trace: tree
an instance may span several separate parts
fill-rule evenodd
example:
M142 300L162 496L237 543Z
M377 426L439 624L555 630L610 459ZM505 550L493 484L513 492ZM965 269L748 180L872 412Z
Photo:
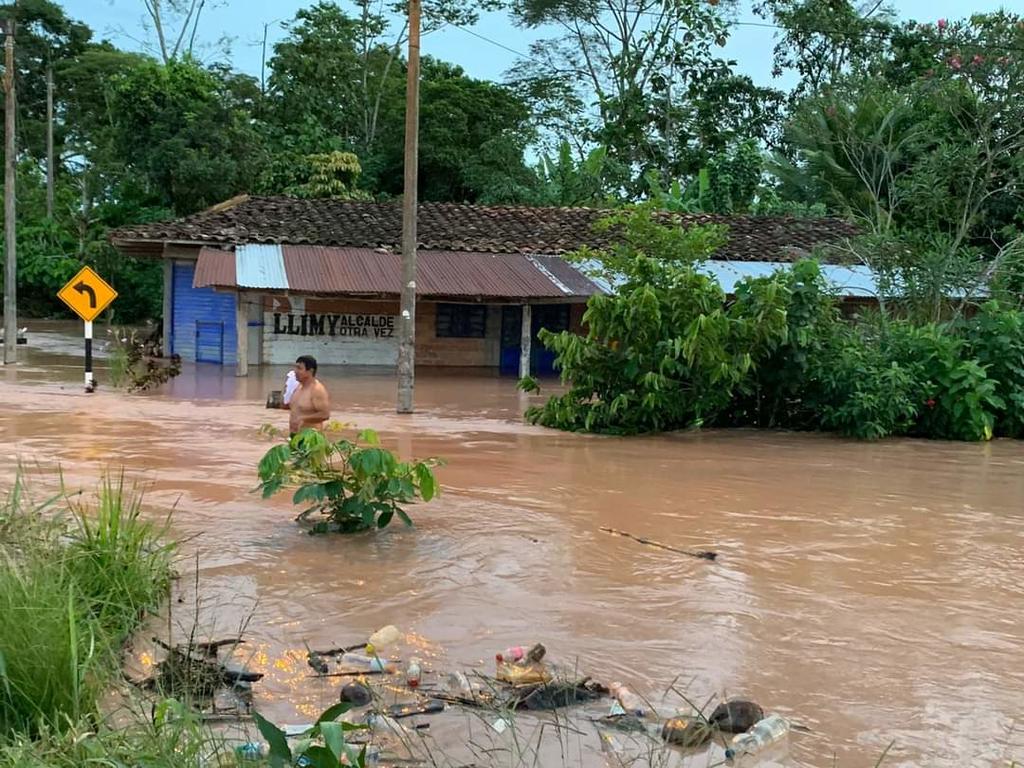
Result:
M628 171L609 158L605 147L593 148L582 161L576 162L569 142L563 142L554 157L542 156L534 171L536 178L533 187L526 193L523 201L534 205L563 207L582 206L602 207L620 203L624 184L629 180Z
M894 10L877 0L759 0L754 6L755 12L783 28L781 38L775 47L773 75L778 77L788 70L795 70L801 79L790 95L791 103L818 93L826 86L851 73L864 73L869 64L884 57L888 41L895 31Z
M191 213L229 198L252 187L261 166L264 152L259 134L252 125L247 103L239 100L241 76L204 68L189 58L164 65L149 61L128 71L115 82L111 96L111 150L145 182L145 190L153 200L172 208L179 215Z
M520 61L512 75L516 85L540 98L540 113L559 116L546 127L555 130L558 140L569 139L568 132L582 127L584 144L607 146L610 156L633 171L633 193L641 192L643 175L652 168L671 178L698 170L710 145L715 149L728 143L728 138L707 139L719 122L719 107L731 107L737 96L761 98L768 96L731 74L733 63L716 58L714 47L724 45L728 32L724 7L701 0L640 0L628 4L612 0L516 0L513 10L520 23L528 27L557 26L564 35L534 43L529 61ZM756 114L762 110L760 106L749 109Z
M421 63L420 172L420 194L424 200L476 202L481 199L500 200L511 190L527 181L528 173L523 160L524 153L534 134L529 124L530 110L510 89L493 83L468 77L460 67L425 56ZM381 132L374 168L375 188L385 194L401 194L404 130L404 100L396 100L396 110L385 113L387 129Z
M853 253L878 271L889 292L907 297L925 316L937 320L953 296L958 307L978 296L980 286L996 271L1021 232L1020 206L1024 189L1024 104L1018 96L1024 86L1024 66L1005 52L1024 42L1020 17L1000 12L934 28L930 38L922 35L892 69L882 63L878 74L843 80L803 103L788 126L788 140L796 151L795 159L781 161L777 167L792 195L808 200L825 199L833 210L857 218L870 236ZM896 83L885 80L885 71L897 72ZM933 65L921 70L926 57Z
M405 2L381 2L377 0L350 0L351 12L330 0L321 0L316 4L297 13L287 38L275 46L271 62L270 93L274 118L278 124L290 123L298 114L310 117L364 158L370 158L376 150L385 117L392 118L398 109L404 109L404 74L402 53L408 34ZM428 33L448 23L460 25L475 23L479 10L500 7L500 0L427 0L423 5L423 31Z
M0 18L14 18L18 25L16 36L17 93L19 149L38 160L46 158L46 72L51 68L59 73L63 67L77 58L88 47L92 32L86 25L68 18L63 9L51 0L22 0L18 3L0 6ZM64 143L64 123L59 121L55 127L55 145L58 155ZM63 84L58 82L58 99Z
M207 0L142 0L152 31L156 38L160 59L165 66L181 58L191 57L194 53L195 43L203 10L207 5Z
M324 2L300 12L288 38L277 46L271 64L267 128L275 156L285 156L283 171L300 163L303 156L340 150L354 152L362 160L364 188L386 195L400 195L403 163L405 96L405 61L394 47L379 42L387 27L383 17L369 14L363 6L364 16L351 16L334 4ZM512 198L528 178L522 155L533 136L528 108L515 92L506 87L468 77L461 68L425 56L421 66L420 167L421 195L425 200L496 201Z

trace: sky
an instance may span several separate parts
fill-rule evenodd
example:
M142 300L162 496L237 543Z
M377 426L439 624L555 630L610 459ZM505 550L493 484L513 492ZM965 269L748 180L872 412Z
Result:
M293 18L296 11L314 4L309 0L208 0L200 31L200 39L207 44L205 51L211 53L213 43L225 35L231 40L230 60L235 69L259 77L261 66L262 37L267 23L267 56L272 55L272 44L287 35L278 22ZM532 41L542 36L540 32L516 28L505 13L489 13L470 31L450 27L426 36L422 42L422 53L458 64L472 77L499 81L518 58L517 52L525 55ZM70 16L87 23L99 38L106 38L123 48L140 50L148 38L143 23L145 12L142 0L62 0ZM741 25L733 29L724 54L738 62L738 69L760 84L787 88L794 83L791 75L779 81L773 79L771 69L775 30L762 27ZM952 19L1002 8L1024 15L1024 0L891 0L902 18L930 22L944 17ZM745 0L740 22L764 22L749 11L750 0Z

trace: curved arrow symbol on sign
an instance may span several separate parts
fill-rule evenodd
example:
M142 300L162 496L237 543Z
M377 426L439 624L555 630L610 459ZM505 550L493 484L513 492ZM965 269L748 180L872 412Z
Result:
M97 305L97 300L95 291L91 286L87 285L84 281L80 281L72 287L77 292L83 295L87 293L89 297L90 308L95 309Z

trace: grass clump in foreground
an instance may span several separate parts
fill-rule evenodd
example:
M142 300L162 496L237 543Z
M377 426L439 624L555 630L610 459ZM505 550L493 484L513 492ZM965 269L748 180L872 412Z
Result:
M13 755L43 754L42 746L74 731L94 730L98 720L98 698L119 673L123 645L145 616L163 601L170 583L173 546L162 541L163 530L142 518L142 494L125 486L123 479L106 478L100 485L94 506L71 498L63 492L38 504L29 499L19 479L0 505L0 749L0 766L18 764Z

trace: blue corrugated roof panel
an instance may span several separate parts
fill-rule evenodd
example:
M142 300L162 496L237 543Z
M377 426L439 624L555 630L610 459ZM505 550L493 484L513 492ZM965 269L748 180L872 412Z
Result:
M246 288L288 290L289 287L281 245L249 244L238 246L235 251L236 271L236 282L238 287Z

